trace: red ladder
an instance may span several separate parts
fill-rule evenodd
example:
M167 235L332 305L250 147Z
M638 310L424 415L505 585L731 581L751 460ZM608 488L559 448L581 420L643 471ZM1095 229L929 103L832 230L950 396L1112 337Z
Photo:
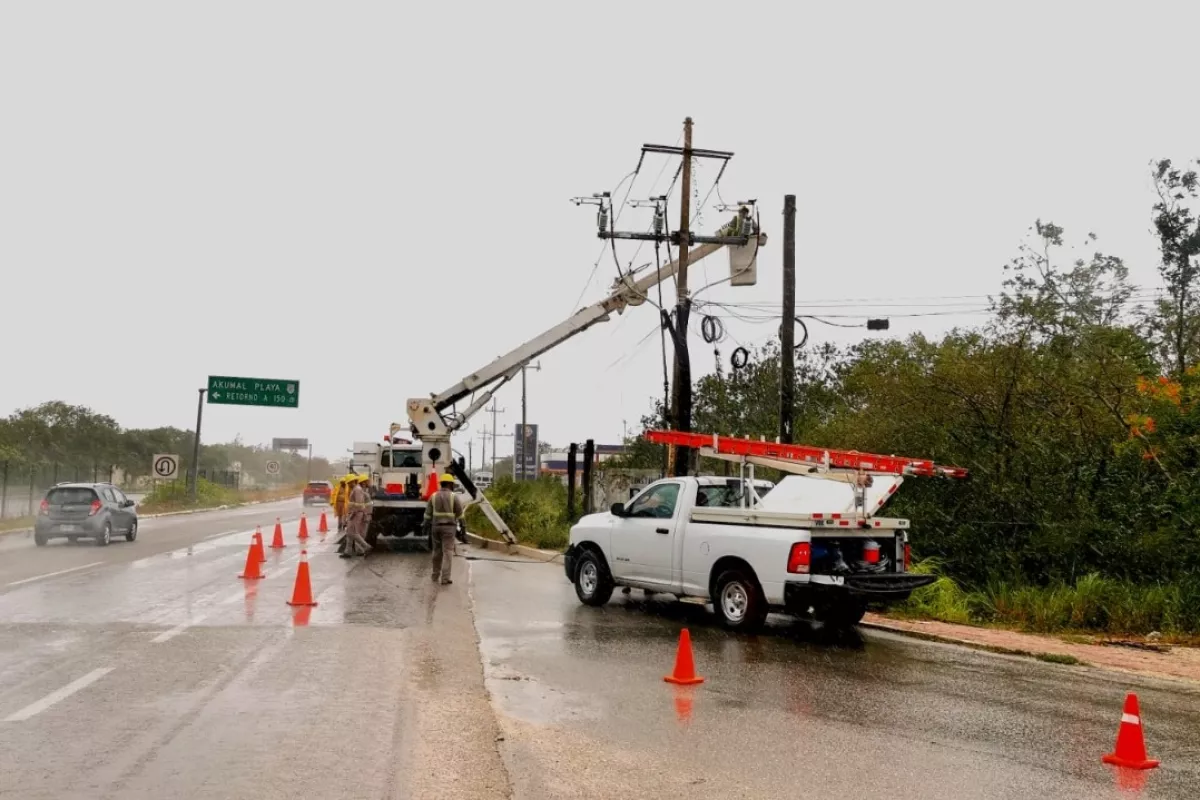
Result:
M806 463L826 469L852 470L875 473L955 478L967 478L967 469L935 464L932 460L880 455L854 451L836 450L805 445L795 445L698 433L652 430L645 433L645 439L651 443L696 449L709 448L722 455L747 456Z

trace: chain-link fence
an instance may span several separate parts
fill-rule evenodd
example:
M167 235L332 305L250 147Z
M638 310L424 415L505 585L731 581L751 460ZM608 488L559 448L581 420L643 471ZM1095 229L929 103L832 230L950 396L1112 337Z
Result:
M88 463L51 463L31 465L5 461L0 463L0 519L30 516L35 513L46 491L58 483L67 482L112 482L118 471L108 464Z

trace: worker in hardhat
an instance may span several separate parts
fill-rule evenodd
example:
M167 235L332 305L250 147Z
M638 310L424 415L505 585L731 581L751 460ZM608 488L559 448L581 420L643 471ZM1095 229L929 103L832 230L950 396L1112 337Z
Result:
M439 489L430 498L426 507L423 527L430 533L432 540L432 580L443 585L452 584L451 575L452 557L454 552L456 531L465 511L465 503L454 490L455 478L448 474L442 474L439 481Z
M350 490L348 500L348 526L344 544L345 548L340 557L349 558L359 555L365 557L370 549L365 536L371 513L371 498L368 490L369 476L357 476Z
M337 522L337 528L338 532L344 532L346 525L346 518L347 504L349 493L351 487L350 483L351 479L358 476L347 475L339 479L331 498L331 502Z

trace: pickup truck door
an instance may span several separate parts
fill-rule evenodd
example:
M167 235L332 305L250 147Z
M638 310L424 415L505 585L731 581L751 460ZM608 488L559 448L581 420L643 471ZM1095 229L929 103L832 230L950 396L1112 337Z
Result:
M615 519L611 534L611 546L614 558L613 569L615 576L635 582L668 586L672 583L673 549L682 503L682 483L672 481L654 484L631 502L624 515Z

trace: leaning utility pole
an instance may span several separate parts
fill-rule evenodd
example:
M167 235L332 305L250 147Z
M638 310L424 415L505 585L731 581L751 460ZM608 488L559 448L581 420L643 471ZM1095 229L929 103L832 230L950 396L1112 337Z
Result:
M779 442L787 444L793 443L793 423L795 380L794 346L796 289L795 278L795 255L796 233L795 228L796 196L788 194L784 199L783 286L781 332L780 413Z

